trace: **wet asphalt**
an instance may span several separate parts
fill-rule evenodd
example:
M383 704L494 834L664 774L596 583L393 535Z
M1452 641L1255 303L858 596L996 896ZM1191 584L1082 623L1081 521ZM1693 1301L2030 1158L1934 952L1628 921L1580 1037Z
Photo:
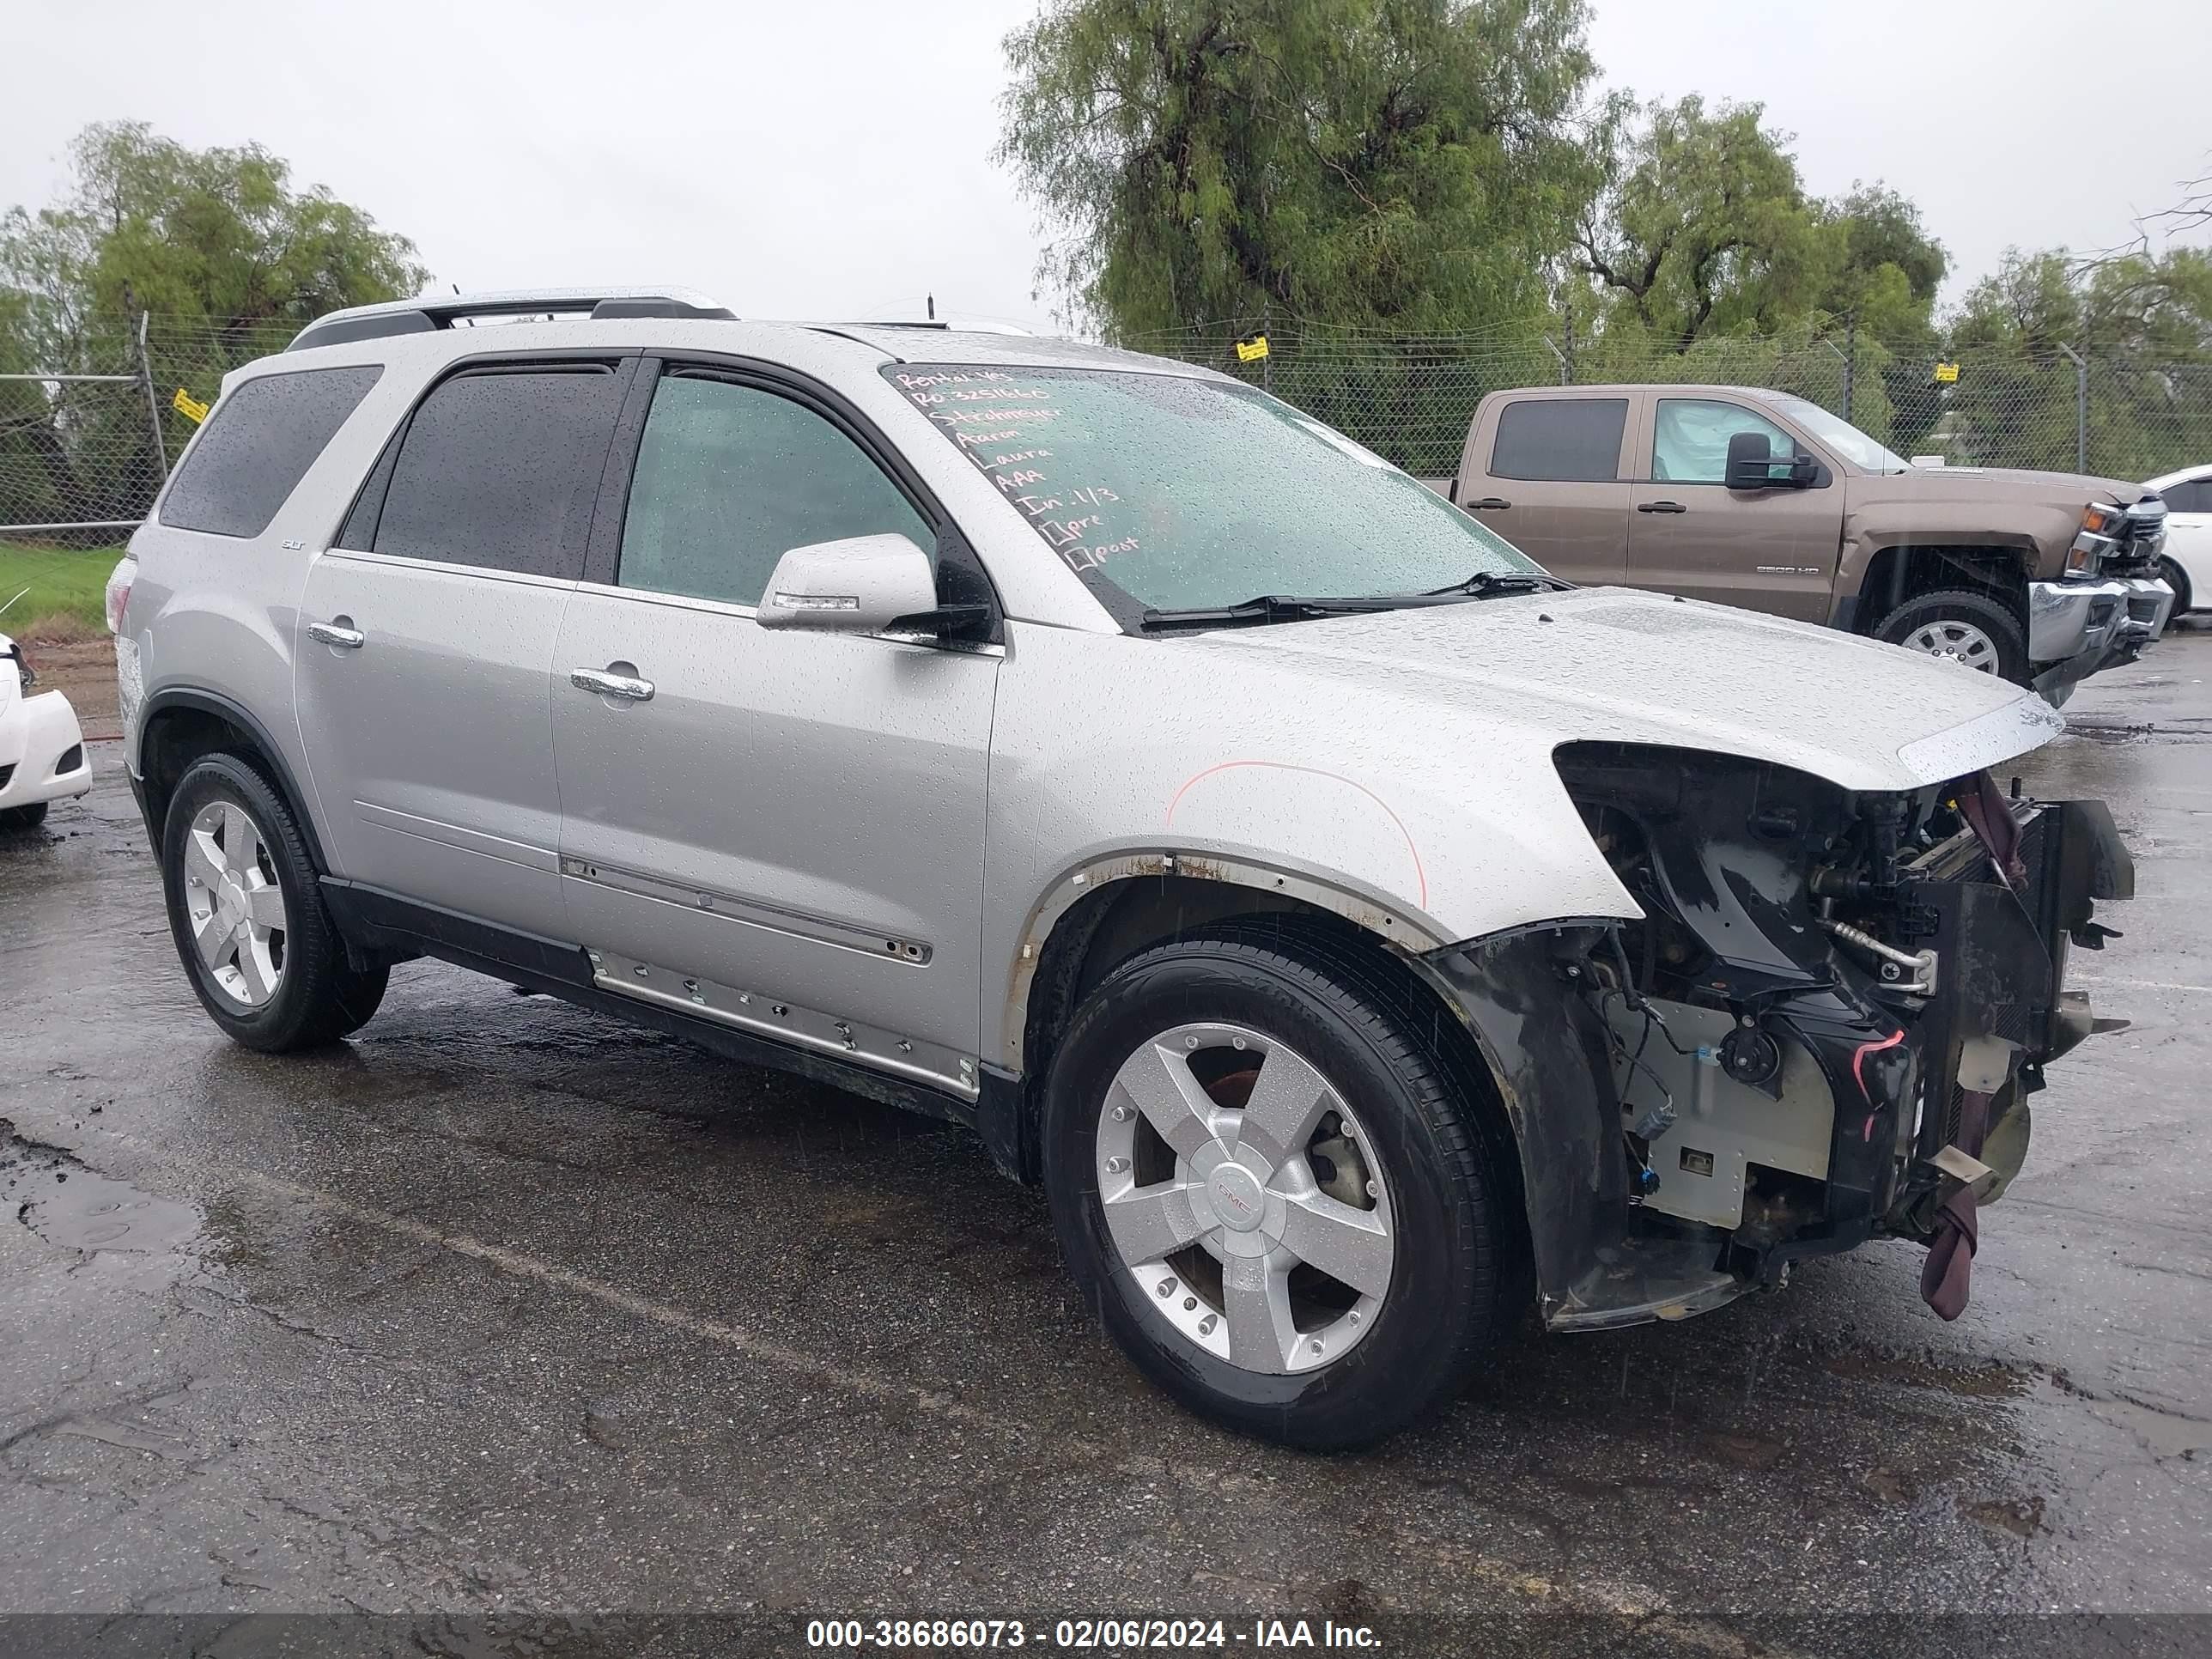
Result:
M1369 1454L1322 1459L1248 1443L1177 1413L1120 1359L1064 1278L1041 1196L1003 1182L969 1135L427 963L398 969L382 1012L349 1045L317 1056L268 1060L229 1045L201 1015L172 952L153 861L109 743L94 793L0 847L0 1613L726 1613L766 1651L818 1616L1023 1616L1039 1641L1058 1618L1150 1613L1252 1619L1400 1622L1395 1650L1820 1651L1864 1614L2212 1613L2212 633L2197 632L2087 686L2069 707L2069 734L2019 769L2037 793L2106 798L2136 855L2140 898L2106 916L2127 936L2075 968L2103 1012L2135 1020L2053 1068L2025 1175L1984 1221L1971 1308L1946 1326L1916 1296L1918 1249L1892 1243L1801 1268L1789 1288L1680 1325L1565 1339L1523 1334L1441 1421ZM2186 1646L2212 1633L2202 1619L2144 1626ZM1814 1614L1777 1637L1760 1620Z

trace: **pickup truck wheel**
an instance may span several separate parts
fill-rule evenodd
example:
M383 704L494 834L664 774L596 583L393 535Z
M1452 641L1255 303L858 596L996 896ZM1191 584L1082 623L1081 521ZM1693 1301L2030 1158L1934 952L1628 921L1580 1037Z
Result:
M1961 590L1931 592L1910 599L1882 620L1875 631L1879 639L2025 685L2030 676L2025 634L2020 623L2004 605L1982 593Z
M1250 935L1182 940L1139 956L1114 972L1080 1007L1053 1061L1044 1105L1045 1178L1056 1231L1073 1271L1111 1334L1142 1372L1187 1406L1244 1431L1309 1449L1343 1449L1381 1440L1452 1398L1504 1323L1500 1183L1437 1064L1405 1020L1368 994Z
M166 813L162 844L162 870L172 934L197 994L214 1022L235 1041L264 1052L289 1052L333 1042L358 1028L375 1012L386 988L388 969L355 970L322 902L317 872L289 808L257 770L234 756L216 753L199 761L179 781Z

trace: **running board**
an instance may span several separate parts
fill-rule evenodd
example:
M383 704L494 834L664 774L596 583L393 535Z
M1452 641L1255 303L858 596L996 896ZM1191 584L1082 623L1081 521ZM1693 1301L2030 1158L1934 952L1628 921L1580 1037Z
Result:
M617 954L586 948L593 983L601 989L652 1002L938 1087L973 1103L980 1092L975 1058L945 1048L781 1001L763 994L735 989Z

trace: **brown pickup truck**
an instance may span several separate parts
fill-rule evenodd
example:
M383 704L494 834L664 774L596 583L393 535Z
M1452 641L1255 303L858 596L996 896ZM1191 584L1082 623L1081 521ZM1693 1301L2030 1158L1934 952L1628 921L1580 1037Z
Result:
M1578 583L1651 588L1831 625L1935 654L2034 687L2057 704L2087 675L2137 656L2163 629L2174 595L2158 574L2166 507L2138 483L2041 471L1915 467L1850 424L1803 398L1771 391L1698 386L1578 386L1493 392L1479 404L1449 498L1559 575Z

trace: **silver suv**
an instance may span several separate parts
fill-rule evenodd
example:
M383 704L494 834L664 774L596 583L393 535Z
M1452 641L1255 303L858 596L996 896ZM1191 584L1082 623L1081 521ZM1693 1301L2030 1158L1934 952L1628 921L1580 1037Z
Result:
M1929 1244L1923 1294L1947 1317L1964 1302L1976 1212L2019 1170L2042 1068L2092 1029L2085 1000L2060 988L2069 945L2101 945L2091 901L2130 895L2129 860L2098 803L2035 804L1988 774L2060 729L2051 708L2002 680L1836 632L1691 601L1559 582L1476 521L1324 424L1206 369L1073 343L912 327L747 324L684 294L564 294L429 300L336 313L234 375L114 579L129 769L160 856L179 957L211 1018L240 1042L276 1052L342 1038L373 1017L393 965L426 954L975 1127L1007 1174L1045 1184L1069 1266L1134 1363L1180 1400L1251 1432L1316 1447L1372 1441L1446 1400L1529 1307L1555 1332L1683 1316L1782 1279L1792 1261L1892 1234Z

